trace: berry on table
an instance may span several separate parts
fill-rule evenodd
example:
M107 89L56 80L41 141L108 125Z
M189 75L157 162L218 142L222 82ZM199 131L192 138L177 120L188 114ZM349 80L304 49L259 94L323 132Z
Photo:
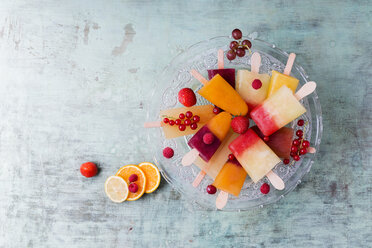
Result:
M238 40L242 38L242 34L241 30L237 29L234 29L232 32L232 37L236 40Z
M164 123L168 123L169 122L169 118L164 118L163 121Z
M203 136L203 142L208 145L213 143L213 142L215 138L213 134L211 133L205 133Z
M138 180L138 176L135 174L131 174L133 175L130 175L128 179L130 183L131 182L134 182Z
M246 132L248 130L249 126L249 119L247 117L241 116L236 116L231 122L231 126L233 131L237 133L242 134Z
M210 194L215 194L217 191L216 187L213 185L208 185L206 189L207 193Z
M179 127L180 132L181 131L185 131L186 127L186 125L184 124L180 124Z
M236 55L235 51L231 50L229 50L226 54L227 59L231 61L232 59L233 61L236 57Z
M283 160L284 165L285 164L289 164L290 162L290 160L286 158L286 159Z
M300 119L299 121L298 119L297 125L299 126L303 126L304 124L304 120Z
M245 50L242 48L237 48L236 51L236 55L239 57L243 57L245 54Z
M196 123L192 123L190 126L191 129L194 130L198 128L196 127L198 127Z
M184 119L185 118L185 114L184 113L180 113L179 115L179 119Z
M174 120L169 120L169 125L172 126L176 123L175 122Z
M188 119L192 118L193 114L191 111L187 111L186 114L186 118L190 118Z
M97 165L95 163L91 162L85 162L87 163L83 163L80 167L80 171L83 176L88 177L86 178L92 177L96 175L98 171Z
M136 193L138 190L138 185L135 183L130 183L128 187L129 191L132 193Z
M169 159L173 157L174 155L174 150L172 148L168 147L167 147L163 149L163 155L164 157Z
M187 107L190 107L196 104L196 97L194 91L190 88L184 88L180 90L178 94L178 99L180 103Z
M270 186L266 183L264 183L260 188L261 193L264 194L268 194L270 190Z
M262 87L262 83L261 80L257 79L255 79L254 81L253 79L252 86L253 88L257 90L261 88Z

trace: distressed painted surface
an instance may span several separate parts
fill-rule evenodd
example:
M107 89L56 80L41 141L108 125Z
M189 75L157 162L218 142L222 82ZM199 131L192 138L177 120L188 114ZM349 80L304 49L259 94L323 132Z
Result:
M43 1L14 0L1 2L0 11L0 190L0 247L261 247L372 247L371 192L371 104L372 50L371 1L283 1L216 1L193 3L189 1L77 1ZM246 33L257 31L260 38L276 44L280 48L298 53L298 61L319 85L318 93L323 107L324 133L320 152L314 167L297 189L276 205L244 213L207 212L190 207L182 196L164 182L158 191L134 203L113 204L104 196L103 181L125 163L136 163L151 159L150 149L142 133L141 124L145 115L144 107L155 77L172 57L189 45L206 38L228 34L234 27L239 27ZM98 177L88 180L80 176L78 169L81 163L89 160L97 161L103 169Z

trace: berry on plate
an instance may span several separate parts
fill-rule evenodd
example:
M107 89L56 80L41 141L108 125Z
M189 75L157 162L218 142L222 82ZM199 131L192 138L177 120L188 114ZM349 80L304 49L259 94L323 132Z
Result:
M80 171L82 175L89 178L90 177L92 177L96 175L98 171L98 169L95 163L91 162L85 162L87 163L83 163L80 168Z
M178 94L178 99L180 103L187 107L190 107L196 104L196 98L195 94L193 90L189 88L184 88L180 90Z
M167 147L163 149L163 155L164 157L169 159L173 157L174 155L174 150L172 148L168 147Z

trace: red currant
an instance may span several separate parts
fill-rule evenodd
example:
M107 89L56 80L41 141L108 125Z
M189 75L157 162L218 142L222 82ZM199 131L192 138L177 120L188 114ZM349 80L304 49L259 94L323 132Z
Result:
M191 120L190 119L186 119L184 122L185 125L187 126L191 124Z
M207 193L210 194L215 194L217 190L215 186L211 185L208 185L206 189Z
M179 127L180 132L181 131L185 131L186 127L184 124L180 124Z
M172 126L176 123L175 122L174 120L169 120L169 125Z
M176 119L175 122L176 125L180 125L181 124L181 120L180 119Z
M303 155L307 153L307 149L305 148L301 148L299 152L300 155Z
M216 107L214 107L213 112L215 114L219 114L221 112L220 108Z
M232 37L236 40L238 40L242 38L242 31L239 29L234 29L232 32Z
M260 188L261 193L264 194L268 194L270 190L270 186L266 183L264 183Z
M163 121L164 123L168 123L169 121L169 119L168 118L164 118Z
M299 121L298 119L297 125L299 126L303 126L304 124L304 120L300 119Z
M295 155L294 157L293 155L293 159L296 161L299 161L300 160L300 156L299 155Z
M296 138L294 141L293 139L292 145L295 146L296 146L300 145L300 143Z
M295 152L290 152L290 156L293 157L297 155L297 153Z
M238 47L238 42L236 41L231 41L230 44L230 49L234 50L235 49Z
M194 130L198 128L196 127L198 127L196 123L192 123L190 126L191 129Z
M232 161L236 158L235 157L233 154L229 154L228 156L228 160L231 161Z
M297 130L296 133L297 136L301 138L303 135L303 131L301 130Z
M195 123L199 122L200 121L200 117L198 115L194 115L193 118L192 118Z
M243 45L246 50L248 46L249 49L250 47L251 49L252 45L250 41L248 40L243 40L241 44Z
M227 59L231 61L232 59L233 61L236 57L236 54L234 50L229 50L226 55Z
M236 55L239 57L243 57L244 56L246 52L245 52L244 48L237 48L236 51Z
M298 147L296 146L292 146L291 148L291 152L297 153L296 152L298 151Z
M268 142L270 140L269 136L264 136L263 140L266 142Z
M189 119L193 116L193 114L191 111L187 111L186 114L186 118L190 118Z
M310 146L310 142L306 140L305 139L302 143L302 147L305 148L311 147Z
M184 119L185 118L185 114L184 113L180 113L179 116L180 119Z
M290 160L288 159L284 159L283 162L285 164L289 164L290 162Z

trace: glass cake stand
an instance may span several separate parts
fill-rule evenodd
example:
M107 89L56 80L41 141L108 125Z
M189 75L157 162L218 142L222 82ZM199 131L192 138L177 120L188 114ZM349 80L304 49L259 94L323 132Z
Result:
M217 49L223 49L226 53L229 49L229 44L232 38L225 36L220 36L194 44L182 53L176 56L159 76L147 106L147 121L161 120L158 114L160 110L178 107L182 107L177 98L179 90L186 87L192 88L195 92L202 87L200 83L189 74L190 69L196 69L207 79L207 69L217 68ZM146 129L148 141L152 146L154 161L158 166L164 178L192 204L196 204L205 209L216 210L215 201L218 194L210 195L206 192L206 187L214 181L207 175L196 189L191 184L200 171L198 167L194 165L186 167L181 166L181 159L190 149L186 143L191 136L182 137L174 139L165 139L161 128ZM260 191L260 186L267 181L266 177L254 185L248 175L239 197L230 196L224 211L242 211L274 203L290 192L300 183L303 176L310 171L316 154L301 155L301 160L289 166L280 163L272 170L282 178L286 186L284 190L280 191L271 187L269 194L263 195ZM315 92L301 101L308 111L290 124L295 130L303 129L305 139L309 140L312 147L319 148L322 134L322 112L317 93ZM258 39L251 40L252 44L252 53L256 51L260 53L262 58L262 64L260 68L260 73L267 73L271 75L271 70L283 71L289 54L281 50L274 45ZM242 59L238 57L230 62L225 57L225 68L250 69L250 60L251 54L247 53ZM292 75L300 80L299 87L308 81L308 76L300 65L294 63L292 70ZM176 153L172 159L167 159L162 156L163 147L172 147ZM197 94L198 106L209 102ZM307 125L299 128L296 124L298 119L304 119Z

